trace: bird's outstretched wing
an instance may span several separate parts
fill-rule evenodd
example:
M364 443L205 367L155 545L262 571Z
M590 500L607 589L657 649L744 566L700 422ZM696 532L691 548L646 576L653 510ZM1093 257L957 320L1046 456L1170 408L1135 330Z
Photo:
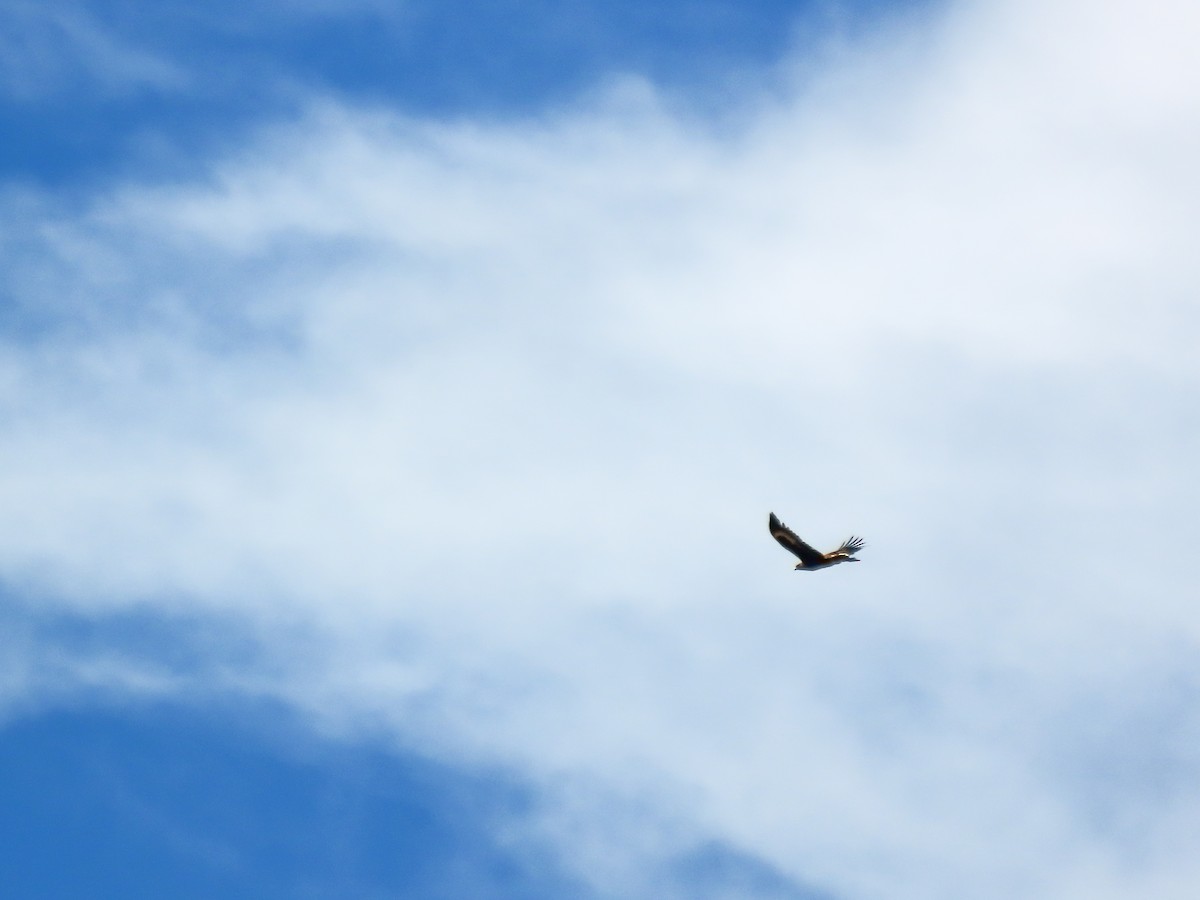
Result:
M863 538L852 536L844 541L834 553L844 553L848 555L854 555L864 547Z
M803 541L790 529L780 521L772 511L769 518L769 526L771 534L783 547L796 556L806 565L811 565L824 561L824 555Z

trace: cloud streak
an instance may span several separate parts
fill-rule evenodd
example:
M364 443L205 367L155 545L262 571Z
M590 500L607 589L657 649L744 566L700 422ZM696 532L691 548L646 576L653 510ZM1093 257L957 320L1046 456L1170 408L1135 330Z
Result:
M0 40L0 92L7 99L29 102L84 84L90 89L110 96L143 90L179 90L187 81L184 72L161 55L139 47L123 38L92 16L84 5L75 4L51 8L21 0L10 0L0 12L5 34Z

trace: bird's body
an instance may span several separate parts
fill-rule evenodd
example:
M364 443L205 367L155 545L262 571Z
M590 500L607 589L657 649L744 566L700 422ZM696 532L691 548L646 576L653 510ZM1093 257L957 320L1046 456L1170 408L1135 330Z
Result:
M799 558L800 562L795 566L796 570L810 571L824 568L846 562L857 562L855 555L864 545L861 538L852 536L831 552L823 553L815 549L801 539L772 512L769 518L769 526L772 536L786 549Z

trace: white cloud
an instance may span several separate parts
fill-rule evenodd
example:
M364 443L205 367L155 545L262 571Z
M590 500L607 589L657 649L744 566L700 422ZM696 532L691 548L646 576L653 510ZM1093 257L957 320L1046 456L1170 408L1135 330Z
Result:
M1170 684L1195 685L1196 616L1186 549L1195 538L1197 268L1187 240L1196 230L1197 89L1186 53L1200 21L1182 5L1058 4L960 9L902 50L848 59L722 131L677 116L637 84L537 122L444 124L321 106L305 122L268 131L201 184L115 190L82 215L9 212L4 231L38 236L5 261L24 312L0 382L7 424L0 447L0 572L9 584L90 616L136 606L241 619L263 644L266 664L221 666L218 687L285 698L340 734L379 729L442 758L511 766L546 789L546 831L570 822L561 852L618 893L655 892L637 877L689 840L726 840L798 879L850 897L1184 897L1200 875L1185 840L1198 820L1195 691L1159 702ZM764 529L771 508L818 544L862 531L870 543L860 567L796 575ZM1172 775L1148 786L1140 774L1167 758Z

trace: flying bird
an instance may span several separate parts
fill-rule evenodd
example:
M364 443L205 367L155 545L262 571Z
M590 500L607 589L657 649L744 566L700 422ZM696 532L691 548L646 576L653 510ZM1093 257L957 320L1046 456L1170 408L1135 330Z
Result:
M769 518L769 526L772 536L786 549L801 560L794 569L809 571L824 568L846 562L855 562L859 561L854 555L864 547L862 538L851 536L836 549L828 553L821 553L801 539L772 512Z

